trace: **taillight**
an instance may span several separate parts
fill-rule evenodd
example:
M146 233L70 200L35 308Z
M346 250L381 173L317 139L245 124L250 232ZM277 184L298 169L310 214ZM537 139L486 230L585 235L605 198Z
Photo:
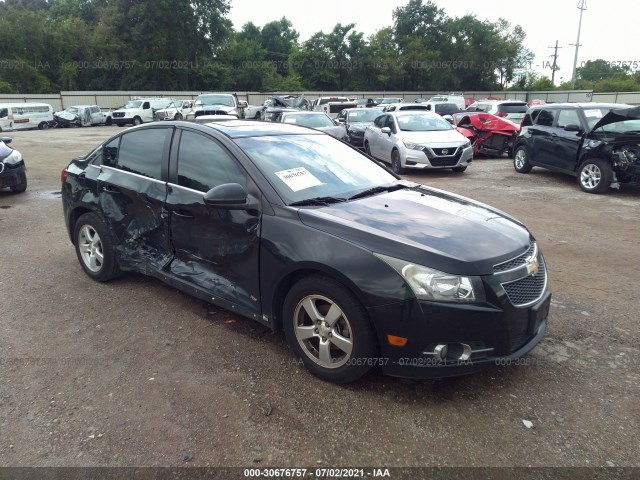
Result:
M68 174L68 172L66 168L64 168L61 172L60 179L62 184L64 184L67 178Z
M503 112L497 112L495 115L499 117L507 117L507 113Z

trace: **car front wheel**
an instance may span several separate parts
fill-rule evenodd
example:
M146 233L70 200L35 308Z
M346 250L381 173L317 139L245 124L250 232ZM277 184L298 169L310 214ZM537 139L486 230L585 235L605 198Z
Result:
M521 146L516 149L513 157L514 167L517 172L522 173L528 173L532 170L532 166L529 162L529 158L527 150L524 146Z
M396 174L400 175L405 173L405 169L402 166L400 158L400 155L398 151L394 149L392 152L391 157L391 165L392 169Z
M115 277L120 273L115 256L115 250L109 232L104 223L95 213L86 213L81 216L75 224L74 235L76 252L81 265L86 274L95 280L103 282Z
M577 178L580 188L584 191L588 193L600 194L606 192L612 183L613 173L610 165L603 160L599 159L592 159L583 163L579 169Z
M339 283L325 276L314 275L302 279L291 288L284 302L284 329L288 344L294 353L314 375L324 380L339 384L351 382L363 376L373 367L376 348L373 332L365 310L351 292Z

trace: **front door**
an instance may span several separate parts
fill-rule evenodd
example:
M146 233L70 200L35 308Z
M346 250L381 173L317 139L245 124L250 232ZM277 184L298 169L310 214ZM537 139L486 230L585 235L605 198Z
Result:
M171 239L175 257L169 268L172 274L209 292L214 301L219 297L237 306L241 313L252 316L260 314L259 269L259 243L260 213L256 211L236 210L209 207L204 203L203 194L215 186L228 183L238 183L251 191L251 181L244 170L229 151L216 140L204 134L182 128L174 144L178 148L172 151L167 206L170 216Z

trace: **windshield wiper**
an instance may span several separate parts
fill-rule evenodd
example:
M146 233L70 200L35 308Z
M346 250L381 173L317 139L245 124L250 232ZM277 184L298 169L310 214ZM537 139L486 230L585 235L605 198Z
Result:
M386 185L373 187L360 192L355 194L347 199L352 200L369 196L384 192L390 192L402 189L409 188L407 185L401 184L395 184L391 185Z
M321 196L298 201L289 204L289 206L307 206L326 205L343 202L349 199L345 198L328 196Z

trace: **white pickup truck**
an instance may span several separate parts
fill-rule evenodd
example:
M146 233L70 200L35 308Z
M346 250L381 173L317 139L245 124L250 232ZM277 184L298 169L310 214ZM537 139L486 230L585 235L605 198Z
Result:
M335 96L333 97L320 97L312 102L312 110L324 112L332 118L336 117L344 109L357 107L357 104L355 100L351 100L347 97Z
M185 117L188 119L193 119L200 116L211 115L228 115L235 116L240 119L245 118L245 109L249 104L245 101L240 101L236 94L218 93L201 93L196 99L193 108L193 112Z

